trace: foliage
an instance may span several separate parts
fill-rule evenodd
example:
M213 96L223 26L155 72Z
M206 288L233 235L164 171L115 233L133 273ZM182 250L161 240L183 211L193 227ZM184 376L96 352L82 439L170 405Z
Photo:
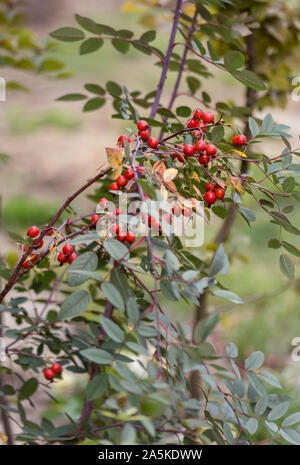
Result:
M289 128L276 122L269 113L262 121L249 115L248 109L225 103L216 104L215 119L200 128L188 127L199 102L171 109L178 93L176 86L169 107L162 106L161 98L168 70L176 70L180 84L184 68L188 70L187 84L196 101L201 80L212 76L210 70L212 66L227 73L252 90L267 91L267 85L252 71L247 70L242 33L236 30L230 16L224 18L226 33L222 38L229 48L221 58L211 39L205 45L194 33L198 15L208 23L207 14L200 7L193 19L180 11L182 2L178 0L168 49L165 53L152 46L156 34L149 30L137 39L131 31L116 31L113 27L96 23L91 19L76 15L77 26L59 28L50 35L64 42L78 42L80 54L98 52L107 40L123 55L132 47L157 59L162 68L160 85L143 96L116 82L85 84L85 94L71 92L58 100L84 101L83 111L99 110L107 100L113 101L114 118L126 120L131 140L107 149L109 166L75 192L46 225L42 225L37 243L45 239L45 246L38 255L31 240L15 235L14 240L21 248L21 258L13 270L5 263L0 272L6 284L0 295L0 311L14 319L16 325L12 330L5 323L6 353L14 365L1 367L2 374L9 375L2 393L16 401L17 408L1 404L10 416L19 413L22 430L17 439L23 443L156 444L163 441L208 444L251 444L257 431L268 441L299 444L299 413L288 413L290 398L280 392L281 386L273 374L263 369L264 353L255 351L242 361L234 343L228 343L225 353L218 353L210 334L219 323L218 312L199 322L191 338L189 325L176 322L164 307L175 302L197 305L202 294L215 295L237 305L243 305L243 298L222 285L222 277L229 272L229 260L223 243L215 249L213 260L205 260L197 247L186 246L186 228L181 235L170 228L170 205L180 207L180 217L190 223L191 217L181 213L191 207L194 216L209 224L216 216L224 220L232 203L249 226L257 218L246 202L251 197L264 212L267 220L278 227L278 237L269 239L269 247L279 250L279 265L286 280L293 280L295 275L294 258L300 254L293 240L282 241L281 230L298 237L300 231L289 218L289 200L299 202L299 165L295 160L299 153L289 143ZM42 370L57 361L61 362L63 373L88 374L86 394L80 418L66 417L66 424L57 429L49 419L33 424L27 416L26 404L34 405L34 395L46 384L41 375ZM215 145L217 150L206 165L200 164L195 156L186 156L185 145L194 143L200 138ZM94 183L96 189L89 197L93 204L92 211L80 216L71 207L71 202ZM208 180L226 189L226 198L212 207L203 202ZM232 143L232 138L241 132L232 119L248 116L251 139L241 148ZM136 129L141 110L151 131L158 136L157 147L149 147ZM67 243L75 248L78 256L72 263L58 264L57 253ZM283 147L279 155L264 154L263 143L267 137L279 140ZM126 229L134 230L139 237L131 244L115 236L117 222ZM134 174L122 190L113 190L111 184L124 170L131 169ZM190 54L181 56L173 50L177 28L184 37L183 47ZM192 372L201 373L201 400L193 395ZM238 166L242 160L256 167L255 174L242 174ZM98 200L105 197L111 202L108 212ZM201 100L209 106L212 98L203 90ZM69 218L58 226L59 219L66 210ZM118 214L115 209L123 198L122 192L127 194ZM247 27L249 16L245 15L239 25ZM5 298L13 287L18 296ZM150 221L148 215L151 200L161 203L152 205ZM100 217L97 222L89 220L95 212ZM208 1L208 14L216 3ZM149 117L144 116L147 108L151 108ZM229 2L216 2L227 8ZM11 377L19 382L9 384Z

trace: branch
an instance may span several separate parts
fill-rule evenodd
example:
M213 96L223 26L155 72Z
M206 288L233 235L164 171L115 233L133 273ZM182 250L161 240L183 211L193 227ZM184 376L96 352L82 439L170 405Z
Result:
M113 169L110 167L105 170L101 172L93 178L87 182L72 195L68 198L48 224L46 227L44 227L41 233L37 239L37 242L39 242L43 239L47 232L56 222L72 201L80 195L84 191L93 184L100 179L110 172ZM0 294L0 304L4 298L14 285L20 279L19 272L21 269L24 262L35 249L32 245L25 254L21 258L15 268L9 280L4 288ZM25 271L28 271L40 261L46 255L42 254L40 258L28 269Z
M178 26L183 0L177 0L175 13L169 43L168 47L163 64L161 75L153 104L150 114L150 118L153 119L158 109L163 89L167 76L170 61L172 53Z

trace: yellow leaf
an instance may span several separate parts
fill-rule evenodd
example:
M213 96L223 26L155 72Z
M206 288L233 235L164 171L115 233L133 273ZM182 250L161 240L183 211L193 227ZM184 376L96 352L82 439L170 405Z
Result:
M0 432L0 441L3 443L7 443L8 439L8 438L4 433Z
M117 179L118 177L122 172L122 164L124 156L124 152L122 149L114 148L106 148L106 151L109 165L113 168L113 171L111 175L111 179Z
M163 178L165 182L169 182L176 178L177 174L178 174L178 170L174 168L170 168L163 172Z
M200 180L198 175L194 170L192 177L194 179L198 182L200 182Z
M239 155L241 156L239 157L246 158L247 158L247 156L244 152L240 151L239 151L235 149L234 151Z
M235 177L230 177L229 179L229 183L230 183L232 187L240 193L242 194L244 193L244 189L243 188L240 179Z

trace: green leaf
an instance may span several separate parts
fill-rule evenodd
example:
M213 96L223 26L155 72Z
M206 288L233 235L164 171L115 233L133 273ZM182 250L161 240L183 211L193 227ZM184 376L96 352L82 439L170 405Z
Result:
M258 401L255 406L255 408L254 410L256 415L259 416L263 415L268 406L268 396L262 396Z
M102 47L104 43L103 39L97 38L89 38L82 43L80 47L80 55L82 55L92 53L98 50Z
M211 134L212 140L216 143L220 142L224 137L224 133L225 134L223 126L215 126L212 131Z
M33 395L36 391L38 387L39 384L36 378L31 378L25 382L20 389L20 395L21 399L27 399Z
M132 342L127 342L126 345L128 347L136 353L139 354L144 355L149 357L149 353L146 348L136 343Z
M124 341L124 334L120 327L111 320L103 316L100 319L100 323L106 333L112 340L116 342L121 343Z
M241 206L239 206L240 211L242 215L246 220L250 222L254 222L256 219L256 217L253 211L248 208Z
M219 206L214 206L213 205L212 210L214 214L222 219L223 219L227 216L227 212L226 208L223 207L218 205Z
M155 40L156 36L156 31L154 30L149 30L142 34L139 40L140 41L144 43L149 43Z
M116 239L108 239L103 242L103 246L107 253L115 260L119 261L121 260L125 260L129 258L129 251L127 247Z
M126 308L129 321L131 323L135 325L139 320L140 314L140 312L136 302L135 297L133 297L133 296L129 298L126 303Z
M296 431L292 429L288 428L284 429L280 429L280 433L284 439L293 444L300 445L300 434Z
M270 248L276 249L280 248L281 244L279 240L277 239L271 239L270 241L269 239L268 246Z
M248 122L251 133L254 139L260 132L260 130L258 125L255 119L251 117L250 116Z
M125 54L129 51L130 45L130 43L126 41L118 40L116 37L114 40L113 38L111 42L115 49L124 54Z
M82 40L86 37L85 36L84 32L79 29L71 27L64 27L56 30L49 34L52 37L58 40L68 42L73 42Z
M227 273L229 269L229 263L228 258L225 252L223 244L220 244L214 257L212 262L211 267L209 272L210 276L214 276L218 274L219 273L223 275L227 274Z
M282 417L287 411L289 407L290 402L288 401L286 401L276 406L270 411L268 415L268 419L269 421L273 421L278 419Z
M269 384L276 387L281 389L282 387L280 383L275 376L268 372L264 370L260 370L259 374L264 380L265 381Z
M224 58L224 63L227 69L234 70L241 68L245 65L245 59L243 54L239 52L235 51L230 51L228 52L227 52Z
M66 94L58 98L57 97L57 101L80 101L86 99L87 97L86 95L77 93L73 93L75 94Z
M194 338L197 344L205 341L208 336L213 330L218 323L220 318L220 314L218 312L203 320L199 321L194 330Z
M213 45L209 40L207 43L207 44L210 55L213 61L219 61L220 59L218 54L215 49Z
M267 396L267 394L264 386L262 382L254 372L248 372L247 375L251 384L257 393L263 396Z
M112 36L117 34L117 32L113 27L102 24L96 23L97 27L100 32L100 33L108 35L112 35Z
M104 98L96 97L87 101L83 108L83 111L86 112L92 111L96 110L100 108L104 105L106 100Z
M194 95L201 86L201 84L199 80L193 76L188 76L186 79L188 87L189 87L190 92Z
M236 345L232 342L230 342L226 347L226 353L228 356L229 357L236 358L238 355L238 349Z
M86 397L89 402L97 399L103 396L107 390L108 388L107 375L104 373L102 373L97 375L92 379L90 380L87 386L86 393Z
M90 304L91 300L90 295L86 290L78 290L69 295L65 300L62 305L58 316L59 320L70 319L76 317L80 315L87 309Z
M274 125L274 121L272 116L271 114L267 114L264 118L262 125L262 131L264 134L268 134L272 133Z
M191 114L191 108L187 106L180 106L176 108L176 114L181 117L189 117Z
M120 85L113 81L108 81L106 84L107 91L113 96L117 96L118 97L122 95L122 89Z
M295 268L293 263L289 256L288 256L285 254L281 254L279 260L280 268L283 274L291 280L293 280L295 277Z
M243 302L243 300L238 296L234 293L230 291L226 290L221 290L221 289L213 292L213 295L223 298L232 302L236 304L242 304Z
M264 356L263 352L259 351L255 351L257 352L253 352L250 356L246 358L245 363L245 368L248 370L255 370L257 369L263 364L264 360Z
M285 179L282 186L284 191L284 192L289 193L293 191L296 185L295 179L293 177L289 177Z
M266 90L267 88L262 80L254 73L248 70L238 71L235 70L230 73L235 77L235 78L247 86L256 90Z
M84 17L78 14L75 14L75 18L78 24L88 31L93 33L96 34L100 34L102 33L102 29L91 19L86 17Z
M259 424L257 419L255 418L250 418L246 423L245 427L249 432L251 434L255 434L258 428L258 426Z
M120 30L118 30L117 33L118 36L124 38L131 39L134 35L134 33L132 31L124 29Z
M295 256L300 257L300 251L295 247L291 244L285 241L282 241L281 244L288 252Z
M175 282L171 282L168 280L164 279L160 281L160 287L163 294L166 298L170 300L175 301L179 300L180 296L178 289Z
M77 286L83 283L89 279L89 276L85 274L81 274L80 271L88 271L93 272L97 269L98 261L97 255L93 252L87 252L79 255L77 259L73 261L68 270L68 282L70 286Z
M96 84L85 84L85 89L90 92L99 95L104 95L106 91L100 86Z
M93 348L89 349L85 349L81 351L80 352L81 355L91 361L98 364L109 365L111 364L113 360L113 356L109 353L101 349L96 349Z
M146 180L142 179L138 179L138 183L141 187L144 193L148 196L153 200L156 199L156 194L155 190Z
M120 310L124 311L125 309L124 303L121 295L117 288L111 283L109 282L104 282L101 287L101 289L104 294L112 305Z
M293 425L300 422L300 412L299 412L292 414L287 417L283 420L282 425L284 427L292 426Z

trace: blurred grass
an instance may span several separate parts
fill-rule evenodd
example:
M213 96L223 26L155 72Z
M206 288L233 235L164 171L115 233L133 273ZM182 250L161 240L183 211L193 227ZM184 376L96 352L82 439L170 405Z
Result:
M3 223L6 229L11 230L15 230L15 232L23 231L33 224L39 225L46 224L54 215L58 211L59 206L53 203L43 203L33 198L24 196L16 196L8 199L3 206Z
M54 108L49 108L43 111L39 111L28 113L23 107L16 107L7 111L6 120L8 129L12 134L19 135L31 134L43 129L54 128L60 130L73 130L79 128L81 124L81 120L80 116L71 112L64 109Z

